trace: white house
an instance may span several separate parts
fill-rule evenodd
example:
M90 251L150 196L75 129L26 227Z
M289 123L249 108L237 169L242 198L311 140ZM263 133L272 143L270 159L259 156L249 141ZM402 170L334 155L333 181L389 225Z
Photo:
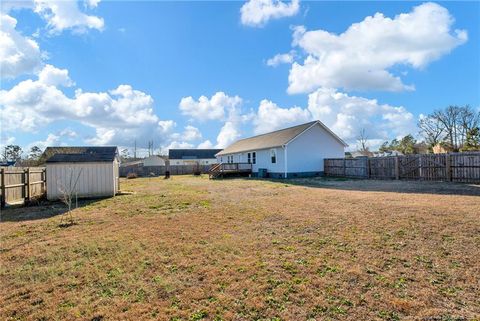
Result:
M220 149L169 149L169 161L170 165L209 165L217 163L217 159L215 155L222 150Z
M322 175L324 170L324 158L344 158L344 148L348 145L320 121L313 121L308 123L240 140L227 147L216 155L218 163L250 163L252 167L252 175L257 176L266 170L269 177L278 178L303 177Z
M102 197L114 196L119 190L119 160L117 147L48 147L45 152L47 156L46 167L47 200L55 200L61 198L64 192L70 191L79 198Z
M147 156L144 160L143 158L143 166L147 167L150 166L164 166L166 165L165 158L157 155L152 155L148 157Z

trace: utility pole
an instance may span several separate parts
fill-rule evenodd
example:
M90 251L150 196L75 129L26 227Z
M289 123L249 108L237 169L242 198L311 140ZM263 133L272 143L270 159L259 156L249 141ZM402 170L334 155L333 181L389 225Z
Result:
M136 139L134 142L134 160L136 160L137 156L136 152L137 150L136 143Z

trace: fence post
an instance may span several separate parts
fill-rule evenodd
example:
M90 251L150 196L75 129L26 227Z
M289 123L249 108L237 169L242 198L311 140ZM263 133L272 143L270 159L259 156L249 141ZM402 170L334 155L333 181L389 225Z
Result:
M418 158L419 172L419 180L424 180L423 171L422 165L423 157L422 155L418 155L417 158Z
M397 156L395 156L395 179L398 180L399 180L400 176L399 163L399 157Z
M24 171L25 181L25 189L26 187L25 194L25 199L27 199L29 201L31 199L30 186L30 168L26 168L28 169Z
M370 158L367 158L366 161L366 175L369 180L370 177Z
M5 206L6 200L5 177L5 168L1 168L1 183L0 181L1 187L1 205L0 203L1 208L4 208Z
M447 152L445 157L446 157L445 161L446 167L446 177L447 181L452 181L451 164L450 154L448 153Z
M43 188L43 193L45 193L46 195L47 189L47 184L46 180L47 181L46 169L45 167L42 171L42 178L43 184L42 182Z

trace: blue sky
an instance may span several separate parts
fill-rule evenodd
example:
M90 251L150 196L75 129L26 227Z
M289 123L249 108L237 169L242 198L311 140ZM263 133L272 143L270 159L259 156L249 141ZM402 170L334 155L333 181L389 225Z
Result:
M60 10L53 1L35 0L31 2L2 4L2 33L12 41L1 43L2 73L0 100L2 112L1 144L14 143L27 149L34 144L44 147L50 145L117 145L121 147L144 146L152 139L156 149L165 151L168 147L223 147L237 139L319 118L354 148L356 138L362 128L366 129L372 148L382 141L410 133L417 134L416 123L419 116L451 104L480 106L480 2L468 2L281 2L268 0L243 2L140 2L106 1L72 2ZM24 59L8 59L20 53Z

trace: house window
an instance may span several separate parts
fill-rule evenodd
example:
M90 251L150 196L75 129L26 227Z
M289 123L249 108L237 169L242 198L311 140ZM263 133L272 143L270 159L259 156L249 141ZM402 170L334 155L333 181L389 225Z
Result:
M247 153L247 161L249 165L251 162L251 153Z
M272 164L276 163L276 149L271 149L270 153L271 155L271 162Z
M205 160L205 164L208 164L210 162L206 161Z
M252 164L256 164L256 152L252 152Z

